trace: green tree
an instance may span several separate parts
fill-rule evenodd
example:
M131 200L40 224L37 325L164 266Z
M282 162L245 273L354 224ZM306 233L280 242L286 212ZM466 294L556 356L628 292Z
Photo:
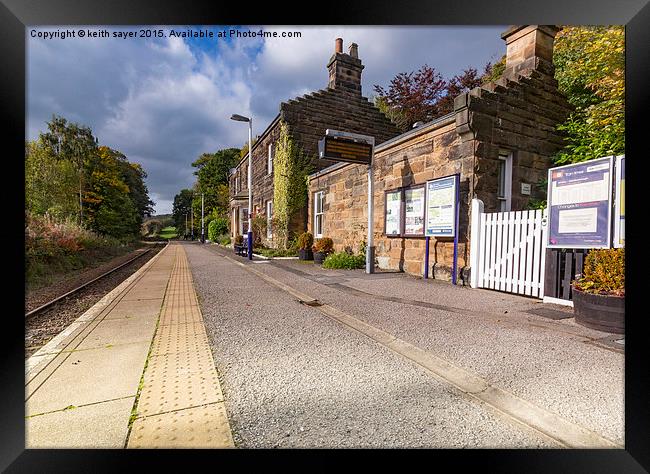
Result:
M220 217L211 221L208 226L208 239L213 242L217 241L217 237L228 234L228 219Z
M280 133L275 145L274 172L274 194L273 198L274 208L273 226L274 232L274 237L282 249L287 249L290 237L290 225L293 218L306 206L307 198L307 177L311 170L311 158L299 149L289 132L288 126L283 120L280 125Z
M374 96L373 99L374 104L394 125L401 131L407 131L410 125L410 121L406 114L398 107L391 107L387 99L382 96Z
M148 191L145 181L147 174L139 163L134 163L128 162L125 158L118 161L120 168L122 179L129 189L129 196L136 210L136 223L133 225L140 229L144 218L152 216L154 202L149 198Z
M127 162L125 156L119 152L105 146L100 146L97 151L96 157L89 162L89 183L85 199L87 209L86 218L88 225L99 233L116 237L123 237L137 235L141 227L142 216L138 216L138 211L131 197L130 188L124 180L122 172Z
M486 65L484 73L480 79L482 85L491 82L498 80L502 75L505 70L506 60L506 55L503 55L500 60L493 64L489 63Z
M70 161L56 159L50 147L40 139L28 142L26 146L25 173L26 210L37 215L49 214L61 221L79 215L79 202L76 197L78 182L78 174L74 166Z
M26 149L26 200L27 210L38 215L48 213L62 222L73 215L77 215L79 224L105 235L121 238L140 235L143 217L151 215L153 202L149 198L145 183L146 173L139 164L130 163L124 154L105 146L99 146L89 127L70 122L56 114L48 124L48 132L40 134L38 141L28 143Z
M174 198L172 216L174 220L174 224L179 235L185 232L186 215L187 219L188 230L189 230L192 199L193 191L190 189L182 189Z
M75 165L78 176L79 223L83 225L84 221L83 213L84 203L84 190L88 175L86 167L97 151L97 139L93 136L92 131L89 127L82 126L76 123L69 123L64 117L53 115L52 119L47 124L48 128L48 132L40 135L41 139L50 149L55 157L60 160L66 160Z
M625 39L623 26L566 26L556 35L554 53L555 76L561 90L576 109L558 129L566 133L567 146L554 158L557 164L574 163L609 155L623 154L625 150L625 119L624 115L625 77L625 59L624 55Z
M194 173L197 177L196 190L198 202L194 205L198 207L198 215L200 218L200 193L204 194L206 216L211 214L216 211L216 215L223 216L227 216L229 209L228 178L230 169L237 165L240 159L239 154L239 149L235 148L220 149L214 153L204 153L191 165L197 169Z

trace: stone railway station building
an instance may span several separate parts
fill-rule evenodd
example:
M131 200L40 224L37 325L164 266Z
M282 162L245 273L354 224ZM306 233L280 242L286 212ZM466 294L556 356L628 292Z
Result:
M425 258L424 215L424 186L428 180L460 174L460 199L458 271L463 284L469 284L469 249L471 200L476 197L484 202L486 212L526 210L530 200L545 198L538 184L546 179L552 155L564 145L555 125L564 121L570 112L570 105L559 91L552 64L553 40L559 29L553 26L526 25L512 27L502 34L507 46L505 71L500 79L455 97L454 112L376 145L373 161L374 183L374 234L376 259L380 268L401 270L416 275L423 275ZM309 230L317 236L332 237L337 251L349 249L355 252L367 236L367 165L337 163L310 175L310 207ZM436 278L450 280L453 257L453 238L430 238L429 274ZM399 225L386 231L386 201L400 202Z
M336 251L349 250L357 252L367 237L367 165L336 163L317 159L317 141L324 136L327 128L374 136L376 145L373 162L374 182L374 234L377 264L380 268L401 270L418 276L423 274L425 251L424 222L424 186L428 180L460 174L460 204L458 266L461 283L469 283L470 202L474 198L482 199L487 212L525 210L531 199L542 199L546 193L537 185L546 179L552 156L563 146L563 140L556 128L570 113L571 107L559 90L552 63L553 41L559 29L554 26L524 25L511 27L501 35L506 43L506 68L501 78L456 97L453 112L401 134L391 122L361 94L360 76L362 68L354 43L347 54L341 53L341 40L337 39L336 50L328 65L329 88L281 104L279 115L264 132L253 148L253 194L256 211L268 212L273 196L270 145L277 138L280 120L286 120L293 136L313 158L315 170L309 177L309 206L295 223L294 231L310 230L315 238L332 237ZM242 209L247 206L246 173L247 157L235 169L230 182L233 234L244 234ZM429 274L436 278L450 280L453 257L453 238L430 238ZM400 207L397 225L391 220L392 229L386 229L387 201Z
M263 214L269 223L273 212L273 158L275 143L279 136L281 121L288 125L289 133L296 144L311 160L313 169L317 171L332 165L332 161L318 160L318 143L328 128L372 135L381 143L401 133L392 122L361 93L361 74L364 67L358 56L358 46L352 43L347 54L343 53L343 39L336 38L335 50L327 65L329 76L327 88L281 103L280 112L260 136L252 148L252 180L253 216ZM231 172L229 180L231 227L231 235L245 235L247 231L248 193L247 181L248 154ZM306 231L308 214L306 207L292 222L290 230L298 234ZM261 237L266 245L272 246L272 227L267 225L267 235Z

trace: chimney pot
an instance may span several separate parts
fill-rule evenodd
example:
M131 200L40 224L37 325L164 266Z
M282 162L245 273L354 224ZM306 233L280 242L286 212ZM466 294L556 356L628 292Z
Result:
M333 89L337 89L355 93L361 95L361 74L364 67L358 56L357 44L353 43L350 46L350 53L345 55L342 51L342 38L336 38L336 48L327 65L327 68L329 73L328 88Z

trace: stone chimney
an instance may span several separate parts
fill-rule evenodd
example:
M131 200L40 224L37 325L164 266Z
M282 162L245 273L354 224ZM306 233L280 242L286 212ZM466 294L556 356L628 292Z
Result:
M506 42L506 66L503 76L512 76L522 71L536 69L551 75L553 74L553 65L552 61L553 53L553 44L555 36L560 29L556 26L552 25L519 25L508 28L501 36Z
M355 42L350 45L348 54L342 53L343 39L337 38L335 42L335 50L327 65L329 75L328 88L333 89L342 89L354 92L361 95L361 73L364 67L358 57L358 46Z

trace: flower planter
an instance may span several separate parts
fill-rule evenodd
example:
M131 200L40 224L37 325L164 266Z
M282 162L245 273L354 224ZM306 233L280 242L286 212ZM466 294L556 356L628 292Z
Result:
M313 255L314 263L321 264L322 264L328 254L323 252L314 252Z
M587 327L601 331L618 334L624 334L625 330L625 296L602 295L583 292L573 287L572 296L576 324L577 323Z
M312 250L310 249L300 249L299 248L298 253L299 260L313 260L314 256Z

